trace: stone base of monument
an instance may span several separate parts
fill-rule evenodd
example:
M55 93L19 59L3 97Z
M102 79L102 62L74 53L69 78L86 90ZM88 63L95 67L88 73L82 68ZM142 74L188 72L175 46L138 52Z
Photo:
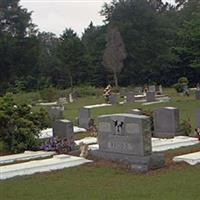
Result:
M146 156L127 155L123 154L117 153L106 152L98 150L95 150L90 152L92 156L99 158L106 159L104 160L116 161L129 166L131 170L138 172L142 172L141 173L149 171L149 170L161 168L163 167L165 163L164 154L160 153L154 153L150 155Z
M181 136L183 134L180 132L173 133L171 132L154 132L153 135L153 137L158 138L164 139L168 139L173 138L177 136Z

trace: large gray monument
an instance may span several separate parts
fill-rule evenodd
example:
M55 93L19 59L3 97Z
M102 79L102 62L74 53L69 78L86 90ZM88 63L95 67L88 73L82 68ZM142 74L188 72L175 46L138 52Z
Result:
M163 108L155 109L153 119L154 117L154 137L164 138L168 138L173 137L179 135L178 128L179 130L179 111L177 108L171 107L167 107Z
M146 101L148 102L152 102L156 101L155 92L150 92L149 90L146 94Z
M68 120L63 119L61 120L56 120L53 124L53 135L54 137L65 138L69 140L67 141L73 141L74 139L73 124L72 122Z
M164 157L160 154L152 154L151 133L150 122L149 117L143 115L125 114L115 114L111 115L106 115L98 117L98 136L99 150L92 151L92 155L106 159L115 161L119 161L125 164L127 164L133 169L137 171L144 172L148 171L149 169L156 168L163 166L164 162Z
M198 109L196 113L196 127L200 128L200 109Z
M89 122L91 118L91 109L89 108L84 107L79 109L78 123L80 127L87 129L89 128Z

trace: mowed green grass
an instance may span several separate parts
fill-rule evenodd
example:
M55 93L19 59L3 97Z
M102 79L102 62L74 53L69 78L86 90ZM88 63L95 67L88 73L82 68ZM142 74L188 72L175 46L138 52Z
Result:
M199 200L200 166L187 167L182 169L172 170L162 170L157 173L153 173L138 175L118 169L114 169L106 167L94 167L86 165L74 168L71 168L55 172L43 174L37 174L32 176L20 177L0 182L0 200L47 200L51 199L56 200L68 200L72 199L77 200L89 200L87 199L96 200L94 199L103 200L178 200Z
M195 114L198 108L199 110L200 108L200 102L199 100L195 100L194 94L193 93L190 97L182 96L176 93L174 89L166 89L164 94L167 94L172 98L170 102L161 103L149 105L142 105L142 103L134 103L130 104L116 105L109 107L93 108L91 112L92 118L96 119L98 116L108 114L120 113L124 113L128 112L132 109L136 108L140 108L153 111L157 108L166 107L175 107L179 108L180 112L180 116L181 120L190 120L193 127L194 129L195 125ZM75 103L65 105L65 118L66 118L76 123L76 119L78 115L79 109L84 106L89 105L104 103L104 101L103 97L99 97L92 96L88 97L81 98L74 102Z

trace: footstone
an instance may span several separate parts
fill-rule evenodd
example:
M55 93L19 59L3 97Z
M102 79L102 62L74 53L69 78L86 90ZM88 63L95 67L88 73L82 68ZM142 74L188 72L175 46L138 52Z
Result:
M90 108L86 108L84 107L80 109L79 112L78 123L79 121L79 126L83 128L88 129L89 127L89 122L91 118L91 112Z
M54 137L65 138L69 141L73 142L74 140L73 124L71 121L67 120L58 120L54 122L53 127L53 135Z
M138 109L131 109L130 112L131 114L142 115L142 111Z
M155 92L149 92L149 90L146 94L146 101L148 102L152 102L156 101L155 94Z
M179 130L179 111L177 108L171 107L167 107L163 108L160 108L154 111L154 116L153 114L154 122L154 137L164 138L168 138L173 137L179 135L178 128Z
M198 109L196 113L196 127L200 128L200 109Z
M200 90L197 90L196 93L196 99L199 100L200 100Z
M126 102L129 103L133 103L135 100L134 93L132 92L128 92L126 96Z
M118 161L128 165L135 170L141 172L145 172L150 169L159 167L163 166L164 162L164 157L159 154L152 154L151 133L150 122L149 117L143 115L123 114L116 114L112 115L107 115L98 117L98 136L99 150L91 151L92 155L103 158L109 160Z

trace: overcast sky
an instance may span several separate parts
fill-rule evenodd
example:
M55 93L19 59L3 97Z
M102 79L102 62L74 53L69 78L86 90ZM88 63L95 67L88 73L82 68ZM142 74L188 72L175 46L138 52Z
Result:
M38 27L42 31L47 31L52 32L58 35L62 34L63 30L66 28L71 28L75 31L80 35L84 30L89 25L92 20L95 25L103 25L103 18L99 13L102 7L105 2L109 3L112 0L21 0L20 3L23 7L28 9L29 11L33 11L32 17L33 21ZM170 0L168 1L174 1Z

